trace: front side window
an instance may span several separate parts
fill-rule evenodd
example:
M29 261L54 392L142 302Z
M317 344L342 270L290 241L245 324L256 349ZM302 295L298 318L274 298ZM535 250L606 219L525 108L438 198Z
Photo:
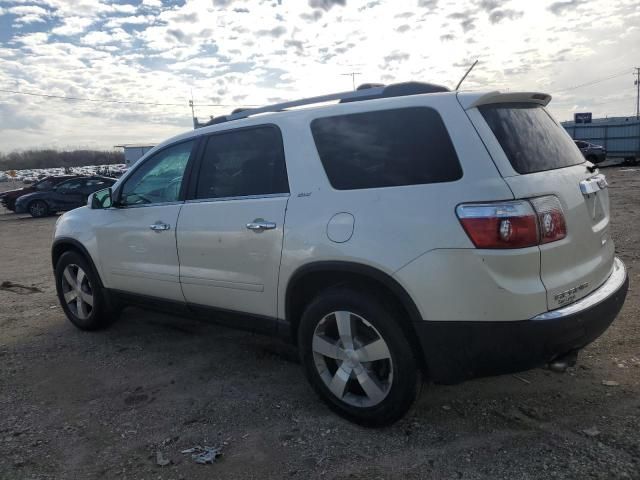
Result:
M124 182L120 197L120 203L125 206L173 202L178 201L182 181L194 142L191 140L166 148L148 159Z
M76 179L74 180L70 180L62 183L57 186L56 190L60 193L69 193L80 192L82 188L85 184L85 179Z
M277 127L265 126L221 133L208 138L198 178L195 197L201 199L235 197L288 193L289 189L281 136Z
M43 180L38 182L34 184L34 187L38 190L50 190L55 184L54 180L49 179L45 179Z
M312 121L311 128L317 150L331 185L338 190L346 190L424 184L454 181L462 177L462 169L445 125L437 111L426 107L407 108L375 111L319 118Z

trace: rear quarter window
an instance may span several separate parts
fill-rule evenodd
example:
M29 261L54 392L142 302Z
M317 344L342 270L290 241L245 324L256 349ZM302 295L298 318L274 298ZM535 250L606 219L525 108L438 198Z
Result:
M317 150L331 185L336 189L345 190L450 182L462 178L462 169L444 123L436 110L426 107L407 108L376 111L319 118L312 121L311 128Z
M520 174L526 174L562 168L583 163L585 160L573 140L566 134L565 130L552 119L545 109L538 105L526 104L498 104L478 107L481 113L504 151L514 170Z

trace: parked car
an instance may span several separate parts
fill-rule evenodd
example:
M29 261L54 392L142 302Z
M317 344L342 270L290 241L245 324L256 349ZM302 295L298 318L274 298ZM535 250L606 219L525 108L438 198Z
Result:
M146 154L112 187L92 194L88 206L62 215L55 228L52 255L58 298L69 320L80 329L95 330L113 323L123 305L134 304L197 315L226 324L290 338L298 347L304 371L316 392L336 413L364 425L387 425L404 415L420 391L421 378L449 384L473 377L520 371L550 363L562 368L574 362L578 351L603 333L621 309L628 287L626 268L614 255L606 178L587 164L559 124L545 110L551 96L538 93L461 93L428 84L409 83L371 88L238 112L164 142ZM325 102L316 108L287 108Z
M25 187L0 193L0 201L5 208L14 211L15 209L15 202L20 196L35 192L44 191L48 191L58 184L67 180L78 177L75 175L67 175L63 176L49 176L27 187Z
M595 164L601 163L606 160L607 153L604 147L600 145L593 144L585 141L579 140L575 140L575 144L580 150L584 157L589 161Z
M67 211L77 208L86 204L88 196L95 191L109 187L115 183L115 179L97 176L79 177L64 181L58 184L49 190L41 191L20 196L15 203L15 213L29 213L34 217L43 217L61 211Z

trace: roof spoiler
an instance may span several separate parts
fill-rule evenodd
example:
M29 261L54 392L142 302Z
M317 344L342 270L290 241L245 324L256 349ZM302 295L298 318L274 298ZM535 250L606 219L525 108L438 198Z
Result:
M495 91L480 95L464 92L458 93L458 99L462 107L466 110L484 105L506 103L533 103L545 106L551 101L552 97L548 94L536 92L526 92L504 93Z

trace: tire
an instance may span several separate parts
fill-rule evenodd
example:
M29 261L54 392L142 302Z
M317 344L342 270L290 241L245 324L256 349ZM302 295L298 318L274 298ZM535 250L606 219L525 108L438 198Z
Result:
M118 318L119 310L111 306L104 289L97 275L90 264L84 256L74 251L67 251L61 256L56 265L55 272L56 288L59 301L67 317L78 329L91 331L106 328ZM81 282L78 289L78 278Z
M417 397L422 384L420 370L413 351L397 315L389 312L375 296L345 287L324 291L308 305L302 316L298 331L298 342L301 362L306 375L314 390L333 411L352 422L369 427L380 427L390 425L405 415ZM351 330L351 341L348 334L347 330Z
M594 164L598 164L599 163L598 159L599 158L594 155L588 155L586 158L586 160Z
M28 205L28 210L32 217L37 218L45 217L49 215L49 210L48 206L45 201L39 200L35 200Z

